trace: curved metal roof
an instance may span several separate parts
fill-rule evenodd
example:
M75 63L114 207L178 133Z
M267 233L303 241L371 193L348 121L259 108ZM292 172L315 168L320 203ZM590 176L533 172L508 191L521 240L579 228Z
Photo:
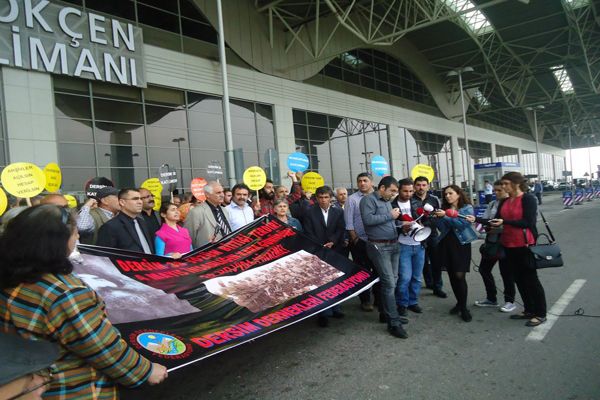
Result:
M267 15L271 25L277 23L285 30L293 34L309 24L318 38L319 22L335 17L341 29L346 29L367 45L389 46L402 39L409 40L427 60L447 86L449 93L457 92L457 78L446 76L449 71L470 65L475 72L463 74L464 85L471 97L467 118L486 122L515 131L532 132L532 112L526 109L544 106L537 114L540 137L544 143L567 148L569 128L573 134L573 147L600 145L600 0L309 0L305 1L285 0L254 0L256 10ZM326 45L327 36L323 33L321 46Z

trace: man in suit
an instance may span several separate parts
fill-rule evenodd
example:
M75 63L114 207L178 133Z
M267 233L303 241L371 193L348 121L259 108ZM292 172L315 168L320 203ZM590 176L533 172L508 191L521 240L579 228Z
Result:
M143 207L143 203L139 190L132 188L127 188L119 191L118 197L120 208L120 213L116 216L102 225L98 233L97 245L102 246L134 251L149 254L154 254L154 249L153 245L154 241L150 234L145 222L140 216Z
M184 225L188 230L192 238L193 247L197 248L211 242L215 242L232 232L229 220L229 211L221 205L224 199L224 191L222 185L215 181L211 181L203 188L206 196L206 201L192 208L186 217Z
M305 233L324 246L344 255L345 245L345 223L343 210L338 207L332 207L333 192L331 188L327 186L321 186L315 192L317 203L309 208L305 216L303 225ZM319 314L318 319L319 326L324 327L328 325L328 317L343 318L344 316L339 305L327 310Z

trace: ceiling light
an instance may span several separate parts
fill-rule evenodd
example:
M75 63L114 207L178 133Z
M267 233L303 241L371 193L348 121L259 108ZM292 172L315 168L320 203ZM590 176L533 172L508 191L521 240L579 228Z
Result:
M573 94L574 90L572 82L566 69L564 65L558 65L550 68L561 90L565 94Z

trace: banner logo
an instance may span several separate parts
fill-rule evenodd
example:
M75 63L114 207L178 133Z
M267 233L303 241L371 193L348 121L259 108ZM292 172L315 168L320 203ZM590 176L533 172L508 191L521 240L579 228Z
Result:
M147 331L137 335L136 340L139 345L145 349L161 356L171 357L175 357L185 353L188 348L183 341L174 336L164 333L156 331Z

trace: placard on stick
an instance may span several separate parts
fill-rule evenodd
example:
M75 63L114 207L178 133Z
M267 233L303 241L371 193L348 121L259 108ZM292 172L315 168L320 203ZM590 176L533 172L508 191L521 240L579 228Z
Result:
M313 194L315 193L316 189L320 187L325 185L324 178L319 174L315 172L309 172L304 174L301 181L302 188L305 192L309 192Z
M1 181L4 188L7 192L16 197L26 198L30 198L39 194L44 190L46 183L46 178L44 172L34 164L25 162L17 162L9 165L4 168L1 175Z
M161 205L162 201L162 194L163 186L158 178L150 178L142 183L141 187L146 189L151 192L154 197L155 204L153 208L156 211L160 210Z
M54 193L52 192L56 192L60 189L62 182L62 175L61 170L58 164L54 163L48 163L44 168L44 172L46 180L45 189L49 192Z
M206 200L206 196L204 191L204 187L208 184L205 178L194 178L191 182L191 191L194 196L198 201L203 202Z
M431 183L433 180L435 175L434 170L431 166L424 164L417 164L416 166L412 168L411 173L411 177L413 180L420 176L426 177Z
M1 215L6 211L8 204L8 200L6 195L4 191L0 187L0 215Z

